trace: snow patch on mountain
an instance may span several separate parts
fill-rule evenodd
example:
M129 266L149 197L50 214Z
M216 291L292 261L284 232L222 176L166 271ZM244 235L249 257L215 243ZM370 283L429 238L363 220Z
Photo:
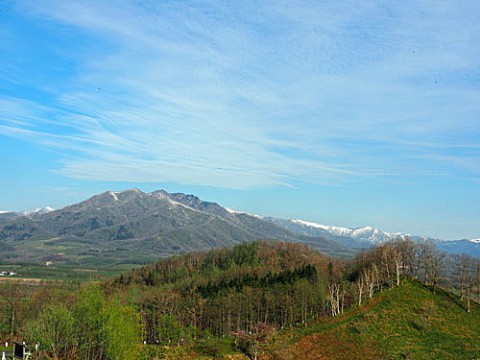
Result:
M174 207L178 207L178 206L186 208L193 211L198 212L199 210L180 202L173 199L172 200L171 194L167 193L167 192L162 190L158 190L147 194L148 196L152 196L160 200L164 200L165 201Z
M290 220L294 223L299 224L303 226L315 228L319 229L324 230L333 234L341 236L350 236L352 229L341 227L332 226L319 224L305 221L301 220L297 219L299 220Z
M244 212L239 211L226 207L225 206L225 211L226 209L229 213L234 214L244 214Z
M118 197L117 196L118 192L109 191L108 194L112 196L113 197L115 201L119 201Z
M196 209L183 203L176 201L170 198L165 199L172 205L175 207L180 206L196 212L198 212L200 211Z
M263 219L266 217L260 215L252 214L246 212L240 211L225 207L224 209L230 213L234 215L246 215L254 217L259 219Z
M50 212L55 211L55 209L51 207L47 206L47 207L32 209L19 212L17 213L20 215L26 216L30 216L40 214L46 214Z

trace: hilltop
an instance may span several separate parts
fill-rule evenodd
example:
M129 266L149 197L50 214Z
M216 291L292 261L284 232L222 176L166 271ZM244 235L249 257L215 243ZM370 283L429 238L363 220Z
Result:
M256 336L263 339L257 345L264 359L374 359L378 358L397 359L471 359L480 356L480 346L477 335L480 331L480 306L475 302L468 314L466 302L450 291L413 280L403 269L400 284L396 285L394 257L401 256L400 269L410 268L408 253L426 250L409 248L407 244L415 246L413 242L400 242L376 247L354 261L340 262L310 249L304 245L273 242L252 243L225 249L162 260L156 264L137 269L110 282L109 288L119 286L124 289L140 285L151 294L143 306L151 308L156 286L164 289L163 304L168 308L177 308L173 312L178 320L197 312L203 313L196 320L196 325L220 338L244 332L247 342L242 346L242 338L236 340L247 354L252 355L251 343ZM377 269L373 286L375 292L372 298L359 303L358 287L363 276L367 276L369 269ZM417 278L424 278L425 259L419 257L416 261L412 275ZM339 295L343 296L336 315L332 317L335 286L339 287ZM186 314L173 303L164 302L168 299L177 299L191 307ZM150 341L161 335L152 329ZM227 343L220 341L215 346L228 349ZM194 346L189 353L192 359L198 348ZM197 299L197 306L192 304L192 299Z
M305 329L298 329L282 334L276 341L274 352L283 352L286 359L374 359L378 358L393 359L474 359L480 356L480 345L477 340L480 329L480 307L476 303L469 314L459 298L448 291L438 290L434 293L422 283L415 281L408 281L400 287L381 292L363 306L351 309L344 314L331 318L324 318Z

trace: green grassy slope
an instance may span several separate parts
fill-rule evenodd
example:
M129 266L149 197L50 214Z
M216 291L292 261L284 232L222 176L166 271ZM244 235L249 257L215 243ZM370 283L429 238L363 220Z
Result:
M305 329L286 334L277 339L276 350L271 350L284 359L301 359L306 360L317 359L480 359L480 307L475 303L470 314L466 312L465 307L456 296L439 289L435 294L419 282L408 282L399 288L383 291L365 305L358 308L351 309L341 316L321 320Z

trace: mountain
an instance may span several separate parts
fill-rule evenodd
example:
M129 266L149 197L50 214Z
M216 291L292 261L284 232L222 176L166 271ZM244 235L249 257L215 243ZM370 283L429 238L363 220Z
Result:
M7 211L0 211L0 221L4 220L11 219L18 216L19 215L15 212Z
M39 214L45 214L55 210L55 209L52 208L48 206L47 207L41 208L31 209L23 211L17 213L17 215L24 216L33 216Z
M444 251L450 254L459 254L463 253L468 254L472 256L480 257L480 239L472 239L470 240L464 239L460 240L440 241L436 243L439 248Z
M408 235L397 233L386 232L376 228L368 226L357 228L351 228L331 226L318 224L301 220L288 220L269 217L267 220L278 225L283 227L296 234L307 236L320 236L337 242L345 246L356 248L358 249L371 247L373 245L385 242L389 240L408 237Z
M136 188L120 192L108 191L94 196L82 202L57 210L46 208L16 213L0 212L0 246L2 262L66 262L76 264L99 265L143 263L153 261L160 257L191 251L211 249L255 240L270 239L304 243L325 253L338 256L350 256L361 249L396 238L405 238L406 234L386 232L372 227L350 228L322 225L299 220L291 220L263 217L225 208L216 203L204 201L195 196L181 193L171 193L161 190L145 193ZM449 253L468 253L480 257L480 245L478 240L442 241L425 237L409 236L413 240L419 241L429 239L436 242L441 249Z
M444 240L437 239L425 236L411 235L395 232L388 232L369 226L357 228L350 228L325 225L318 224L301 220L290 220L268 217L264 219L278 225L295 234L305 236L316 236L331 240L351 249L364 249L391 240L409 238L414 241L424 241L426 240L434 242L441 250L449 254L457 254L466 253L476 257L480 256L480 239Z
M293 242L304 242L324 252L340 255L349 255L351 251L335 242L321 237L309 237L295 234L269 221L248 214L230 211L215 203L203 201L196 196L179 193L171 194L162 190L146 193L135 188L121 192L108 191L94 196L82 202L57 210L32 212L11 217L0 218L0 248L15 249L2 252L2 261L19 262L42 261L64 262L86 264L141 263L155 260L159 257L190 251L195 251L227 246L242 242L263 239L275 239Z

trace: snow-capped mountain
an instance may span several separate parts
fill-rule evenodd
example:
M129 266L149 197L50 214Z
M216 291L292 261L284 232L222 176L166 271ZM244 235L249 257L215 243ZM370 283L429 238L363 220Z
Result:
M32 209L27 210L16 213L22 216L30 216L40 214L46 214L50 212L55 211L55 209L48 206L47 207Z
M322 231L322 235L324 231L325 231L334 236L346 237L350 237L358 241L364 242L377 243L385 242L386 241L397 238L403 238L407 235L400 233L394 233L386 232L376 228L369 226L354 228L340 227L334 226L324 225L308 222L301 220L289 220L293 223L301 226L307 228L314 229L318 229Z
M0 216L0 243L2 251L6 248L10 249L7 257L21 261L44 261L54 255L57 262L79 261L78 259L97 264L103 261L127 261L142 262L153 261L161 256L228 246L244 242L264 239L294 242L304 242L325 253L347 255L353 255L353 251L327 239L319 237L307 237L296 235L273 223L245 213L229 211L217 203L204 201L195 196L181 193L171 193L161 190L145 193L136 188L119 192L109 191L94 196L81 202L53 211L49 208L26 212L22 215L13 213L10 218L7 213ZM52 239L56 241L47 247L33 245Z
M367 247L393 239L404 238L409 235L398 233L386 232L370 226L355 228L351 228L325 225L309 222L302 220L287 220L275 218L268 218L268 220L282 226L292 232L300 235L309 236L318 236L325 237L340 243L343 245L356 248L362 248Z
M228 212L234 215L245 215L258 218L259 219L264 219L265 217L260 215L252 214L247 212L235 210L230 208L225 207L224 209Z
M169 193L163 190L145 193L138 189L131 189L119 192L109 191L94 196L84 201L56 210L49 207L16 213L12 212L0 213L0 242L9 246L16 251L14 247L31 242L58 239L61 246L57 252L63 254L65 248L69 248L73 253L91 256L91 248L106 254L119 250L118 257L130 256L134 259L150 260L156 257L188 251L195 251L230 245L245 241L264 239L274 239L293 242L302 242L319 250L333 255L350 256L361 249L393 239L404 238L409 235L401 233L387 232L371 226L352 228L318 224L302 220L289 220L265 217L223 207L217 203L204 201L195 196L181 193ZM472 255L480 256L480 238L469 240L444 241L420 236L408 236L415 241L429 239L435 241L439 248L449 253L468 253ZM23 259L28 255L36 259L46 254L35 253L35 246L29 254L22 253ZM52 247L42 248L46 251L52 251Z
M480 257L480 238L476 238L474 239L451 240L445 241L441 241L437 242L437 246L444 251L448 253L455 254L459 254L464 253L469 255L474 256Z
M46 214L56 210L55 209L48 206L47 207L32 209L21 211L16 212L14 211L0 211L0 216L3 217L7 217L11 218L16 217L22 217L27 216L27 217L45 214Z
M317 236L326 238L334 241L348 248L355 249L367 248L373 245L382 243L391 240L409 238L414 241L422 241L429 240L435 242L440 249L450 254L455 254L466 253L475 256L480 256L480 238L456 240L444 240L423 236L405 234L398 232L388 232L369 226L354 228L341 227L325 225L309 222L302 220L289 220L274 218L265 218L268 220L296 234L306 236Z

